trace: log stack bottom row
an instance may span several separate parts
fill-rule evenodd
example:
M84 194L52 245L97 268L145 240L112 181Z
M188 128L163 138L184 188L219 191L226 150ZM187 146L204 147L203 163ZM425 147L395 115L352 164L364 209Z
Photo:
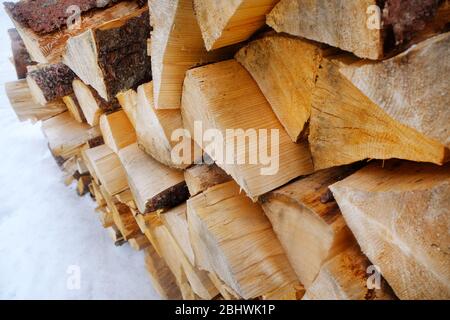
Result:
M25 0L4 5L16 28L9 30L18 80L5 84L10 103L20 121L40 121L50 150L64 175L66 185L75 184L78 195L90 195L97 204L96 214L116 245L129 244L133 249L145 251L145 263L153 285L163 299L385 300L400 299L450 299L450 60L450 1L426 1L415 6L406 1L244 0L231 1L193 0L106 1L101 8L82 5L85 1L69 1L82 7L80 23L74 28L65 17L65 1L53 4L36 0L30 8Z

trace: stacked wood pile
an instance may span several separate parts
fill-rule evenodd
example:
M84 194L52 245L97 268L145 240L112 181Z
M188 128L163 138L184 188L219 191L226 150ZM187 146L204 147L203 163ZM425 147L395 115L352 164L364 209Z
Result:
M89 1L69 1L79 6L81 16L75 27L70 23L66 0L53 5L39 0L33 1L33 10L24 10L24 1L5 5L29 55L18 49L12 51L19 76L27 65L27 73L5 87L12 105L20 120L40 121L51 152L65 174L67 184L76 183L79 195L90 194L98 205L96 211L103 227L108 229L116 246L128 242L135 250L145 250L145 263L155 289L166 299L450 299L450 168L449 161L450 135L450 5L449 1L353 0L239 0L233 1L195 0L105 1L100 8ZM213 128L225 137L229 129L241 129L246 146L232 151L230 161L221 161L221 157L205 142L202 134ZM278 151L275 170L270 170L268 161L250 161L269 143L268 155ZM258 132L268 128L278 135L252 140L247 130ZM179 162L174 157L181 145L194 151ZM44 22L34 19L39 12L47 17Z

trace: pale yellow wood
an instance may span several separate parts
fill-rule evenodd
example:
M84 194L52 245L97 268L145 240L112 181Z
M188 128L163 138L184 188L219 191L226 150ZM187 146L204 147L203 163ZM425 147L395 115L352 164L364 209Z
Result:
M92 126L98 125L100 116L103 112L94 94L89 87L80 80L77 79L73 81L73 85L74 93L81 108L87 122L89 124Z
M198 194L215 185L219 184L224 183L233 179L228 175L220 168L214 164L209 165L207 164L199 164L193 166L189 168L184 171L184 177L191 196L194 196Z
M450 261L449 257L450 239L449 231L450 203L450 166L439 167L434 165L395 161L383 165L377 161L330 187L337 201L347 223L367 257L377 266L396 294L401 299L450 299Z
M182 298L180 290L176 282L176 280L173 274L165 262L164 259L159 256L152 246L150 246L145 249L145 264L150 276L151 281L153 286L158 293L162 299L173 300L179 300Z
M351 168L342 167L329 169L317 172L303 179L298 180L271 192L261 197L262 206L273 227L275 233L284 249L289 260L301 283L308 289L316 277L322 265L335 255L354 243L354 239L343 218L337 205L328 190L328 186L354 172Z
M103 137L105 143L110 149L116 153L121 149L131 144L136 142L136 134L134 129L132 125L127 116L123 110L121 110L108 114L103 114L100 118L99 124Z
M307 142L303 141L299 144L293 143L277 119L269 104L248 72L234 59L194 69L188 71L184 84L182 112L184 126L188 129L198 145L205 147L213 146L217 149L222 148L225 156L225 146L230 146L237 140L235 136L225 134L227 129L242 129L237 134L239 138L244 138L245 131L250 130L256 138L252 139L246 139L245 148L241 147L235 153L233 159L218 159L216 155L210 154L211 158L215 160L218 166L232 176L251 198L255 198L282 185L299 176L308 174L313 171L311 157ZM223 146L214 138L212 142L203 142L202 135L194 133L195 121L200 121L204 132L208 129L217 129L225 139ZM268 156L272 155L273 164L271 172L264 172L270 167L261 163L261 148L267 148ZM259 129L266 129L266 137L260 133ZM270 138L273 133L278 136L278 141ZM249 162L255 156L257 161Z
M177 243L163 224L160 218L156 215L147 215L139 217L145 229L145 233L154 247L164 259L176 278L185 299L187 294L191 300L194 293L204 299L210 300L215 297L218 293L216 288L209 278L207 273L192 266Z
M339 66L347 66L349 62L342 58L334 61L323 60L314 92L313 97L309 139L315 170L351 163L368 158L377 159L386 159L395 158L440 164L446 161L448 150L437 141L423 135L414 129L406 126L389 116L385 111L370 100L339 72Z
M368 27L370 15L367 13L371 6L377 5L377 0L338 0L334 1L324 0L281 0L267 17L267 24L278 32L284 32L290 34L325 43L352 52L359 57L373 59L378 59L383 57L383 39L380 29Z
M48 34L42 35L37 34L29 28L21 25L13 19L11 19L24 42L26 47L32 58L32 60L41 63L55 63L60 62L66 47L66 43L69 38L74 37L89 29L106 22L126 15L136 10L138 6L137 2L133 1L123 1L111 7L97 11L92 14L82 15L81 24L79 28L68 29L67 27L63 27L62 29Z
M270 222L264 215L260 206L239 192L239 186L233 181L213 187L187 201L187 209L190 237L195 257L195 264L201 269L214 273L240 296L246 299L255 298L271 292L296 281L296 277L272 229Z
M112 101L118 92L110 92L109 87L109 81L123 81L122 85L127 86L120 89L129 90L134 84L133 75L123 79L118 77L114 77L114 72L117 72L117 64L121 62L116 61L108 66L112 71L113 75L108 76L99 58L106 45L105 41L108 41L108 37L104 35L108 32L112 34L119 32L117 36L121 36L120 28L127 24L127 22L134 18L139 17L148 10L147 6L138 8L130 6L130 10L115 19L111 19L101 24L94 26L75 36L71 37L67 40L66 48L63 58L64 63L71 68L76 75L87 85L91 86L105 101ZM110 60L118 56L124 58L128 56L127 47L122 48L112 53L105 50L106 54L110 54ZM147 35L145 39L139 38L134 39L136 47L141 42L146 41ZM142 67L136 60L136 65L130 65L129 68L137 68ZM143 59L136 50L135 55L135 59ZM136 74L144 71L134 69ZM134 0L129 3L136 3Z
M129 89L129 90L118 93L116 97L119 103L125 112L133 126L134 127L136 127L135 123L136 123L137 98L137 94L135 90L131 89Z
M384 279L380 278L379 287L369 288L367 284L373 285L377 285L375 278L373 281L369 278L374 272L370 269L371 263L361 252L360 248L355 244L335 256L322 267L316 279L306 292L302 300L391 300L396 299L395 295Z
M253 77L286 131L294 142L298 141L310 117L312 95L319 65L322 58L327 55L330 49L326 50L322 46L309 41L284 35L272 34L252 42L240 50L236 55L237 61L242 64Z
M83 150L82 154L86 164L88 167L97 184L101 184L110 195L112 196L121 192L128 188L127 177L119 158L107 145L104 144L99 146L85 150Z
M136 131L139 146L154 158L165 165L179 169L184 169L192 163L192 157L189 157L188 161L177 161L177 159L172 157L172 148L179 143L186 143L186 147L190 148L192 143L191 139L187 138L181 142L178 140L172 140L172 135L174 131L183 129L181 113L180 109L163 110L159 109L155 109L153 97L153 82L149 82L138 87L137 92Z
M63 97L62 99L71 115L76 121L80 123L85 122L85 118L83 113L74 94Z
M153 27L151 46L152 68L154 87L154 94L155 108L160 109L179 109L180 107L183 81L187 70L195 66L224 59L233 54L235 50L232 48L227 48L209 53L205 49L200 29L197 23L194 13L192 0L180 0L176 1L156 0L149 0L149 5L151 17L151 23Z
M71 117L69 112L65 112L42 122L42 129L48 141L49 147L55 157L61 157L66 159L73 155L78 154L80 151L82 146L90 140L102 136L98 127L91 127L87 124L77 122Z
M227 46L247 40L252 34L260 28L265 25L266 14L270 12L279 0L230 0L226 1L208 0L194 0L194 9L202 34L207 51Z
M5 89L10 103L19 120L22 121L30 120L34 122L41 120L45 120L50 118L67 110L65 104L61 101L57 101L48 103L44 106L34 102L32 97L26 80L21 80L5 83Z
M183 202L188 195L187 189L182 172L165 166L157 161L140 149L136 143L119 150L119 156L126 173L130 188L134 196L137 207L141 213L151 212L173 206Z
M450 45L450 31L424 41L405 52L390 59L375 63L367 63L363 61L342 68L341 73L393 119L404 125L414 129L429 138L437 141L448 148L450 147L450 95L448 94L450 86L450 61L449 57Z

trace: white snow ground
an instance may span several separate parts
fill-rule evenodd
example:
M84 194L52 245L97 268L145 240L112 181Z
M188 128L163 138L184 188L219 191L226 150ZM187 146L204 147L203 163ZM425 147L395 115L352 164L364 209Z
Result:
M34 125L28 122L19 122L10 106L4 90L4 82L16 80L15 70L9 60L11 53L7 29L12 26L2 7L0 11L0 267L0 299L158 299L145 270L143 253L132 250L127 244L116 248L94 213L94 202L87 196L79 198L73 188L69 188L64 185L61 172L58 168L48 150L39 123ZM79 288L77 288L78 269L80 274Z

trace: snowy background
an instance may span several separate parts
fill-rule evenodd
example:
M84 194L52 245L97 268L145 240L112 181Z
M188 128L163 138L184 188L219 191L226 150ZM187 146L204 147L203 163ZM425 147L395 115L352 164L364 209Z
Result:
M19 122L11 108L4 89L4 83L16 80L15 70L9 60L11 53L7 29L13 26L1 7L0 12L0 184L0 299L158 299L158 295L153 289L145 269L143 253L134 251L126 244L121 247L115 247L107 232L102 227L94 210L95 205L88 195L82 198L77 196L74 187L69 188L64 185L61 172L51 156L40 128L40 123ZM74 274L73 270L80 270L80 289L75 289L69 285Z

